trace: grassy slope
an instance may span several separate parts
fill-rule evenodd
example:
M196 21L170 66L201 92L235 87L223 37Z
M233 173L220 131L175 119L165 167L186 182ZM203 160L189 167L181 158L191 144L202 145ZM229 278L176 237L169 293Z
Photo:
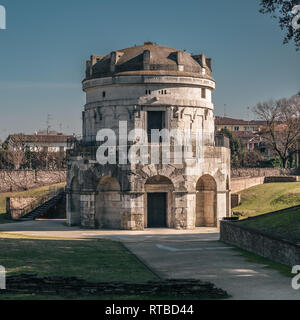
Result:
M267 233L271 235L274 235L284 239L289 240L293 242L300 243L300 209L296 210L297 209L292 209L285 211L274 214L261 216L259 219L244 220L238 223L253 229Z
M243 217L247 217L254 216L270 212L280 210L294 206L300 205L300 183L273 183L271 184L266 184L254 187L246 190L241 193L242 199L242 203L239 207L233 208L233 211L241 213Z
M41 196L45 195L49 192L50 188L51 187L55 186L60 187L64 187L65 183L61 183L54 185L50 186L46 186L22 192L2 193L0 193L0 224L13 222L13 221L5 219L6 209L6 197L22 197L22 196L26 197L37 196Z

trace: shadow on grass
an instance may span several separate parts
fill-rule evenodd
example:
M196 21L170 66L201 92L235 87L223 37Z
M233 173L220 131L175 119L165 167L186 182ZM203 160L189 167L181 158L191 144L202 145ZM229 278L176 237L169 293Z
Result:
M210 283L203 283L197 280L162 280L136 258L131 252L124 248L121 243L103 239L76 239L72 240L56 238L44 238L5 234L0 234L0 264L6 268L7 274L7 292L0 292L0 300L87 300L106 300L110 299L133 300L168 300L185 299L185 294L179 295L174 293L180 290L189 292L188 299L202 300L215 299L224 299L228 297L226 292ZM155 287L160 289L155 291ZM195 295L190 294L195 291Z

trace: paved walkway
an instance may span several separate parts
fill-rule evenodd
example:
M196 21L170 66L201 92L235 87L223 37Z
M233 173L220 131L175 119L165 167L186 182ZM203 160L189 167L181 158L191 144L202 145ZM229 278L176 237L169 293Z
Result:
M73 238L106 238L123 242L127 247L141 259L164 277L171 278L193 278L211 281L217 286L226 290L233 298L242 300L253 299L263 300L270 299L280 300L295 299L300 300L300 290L296 291L291 288L291 279L274 270L267 269L262 265L249 262L229 246L218 241L219 237L218 230L208 228L189 231L181 231L166 229L151 229L141 232L121 231L84 230L77 228L70 228L64 225L64 221L35 221L12 224L0 225L0 231L28 235Z

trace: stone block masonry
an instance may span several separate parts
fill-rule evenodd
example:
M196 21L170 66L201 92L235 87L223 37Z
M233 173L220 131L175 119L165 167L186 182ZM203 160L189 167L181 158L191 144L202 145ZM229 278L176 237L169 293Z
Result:
M231 171L231 176L232 178L251 177L266 177L283 176L287 176L300 175L300 173L299 169L287 168L289 169L279 168L232 168Z
M300 265L300 245L272 236L266 234L241 225L237 222L221 221L220 230L220 240L226 243L248 251L282 264L290 266Z

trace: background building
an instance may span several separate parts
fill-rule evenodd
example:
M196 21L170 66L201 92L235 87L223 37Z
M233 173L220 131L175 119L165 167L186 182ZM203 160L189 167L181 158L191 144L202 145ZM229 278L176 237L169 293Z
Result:
M20 148L21 146L32 151L37 151L58 152L66 152L68 145L68 141L74 139L74 135L68 135L60 133L53 131L48 132L46 131L41 131L34 134L13 134L9 135L5 142L10 149Z

